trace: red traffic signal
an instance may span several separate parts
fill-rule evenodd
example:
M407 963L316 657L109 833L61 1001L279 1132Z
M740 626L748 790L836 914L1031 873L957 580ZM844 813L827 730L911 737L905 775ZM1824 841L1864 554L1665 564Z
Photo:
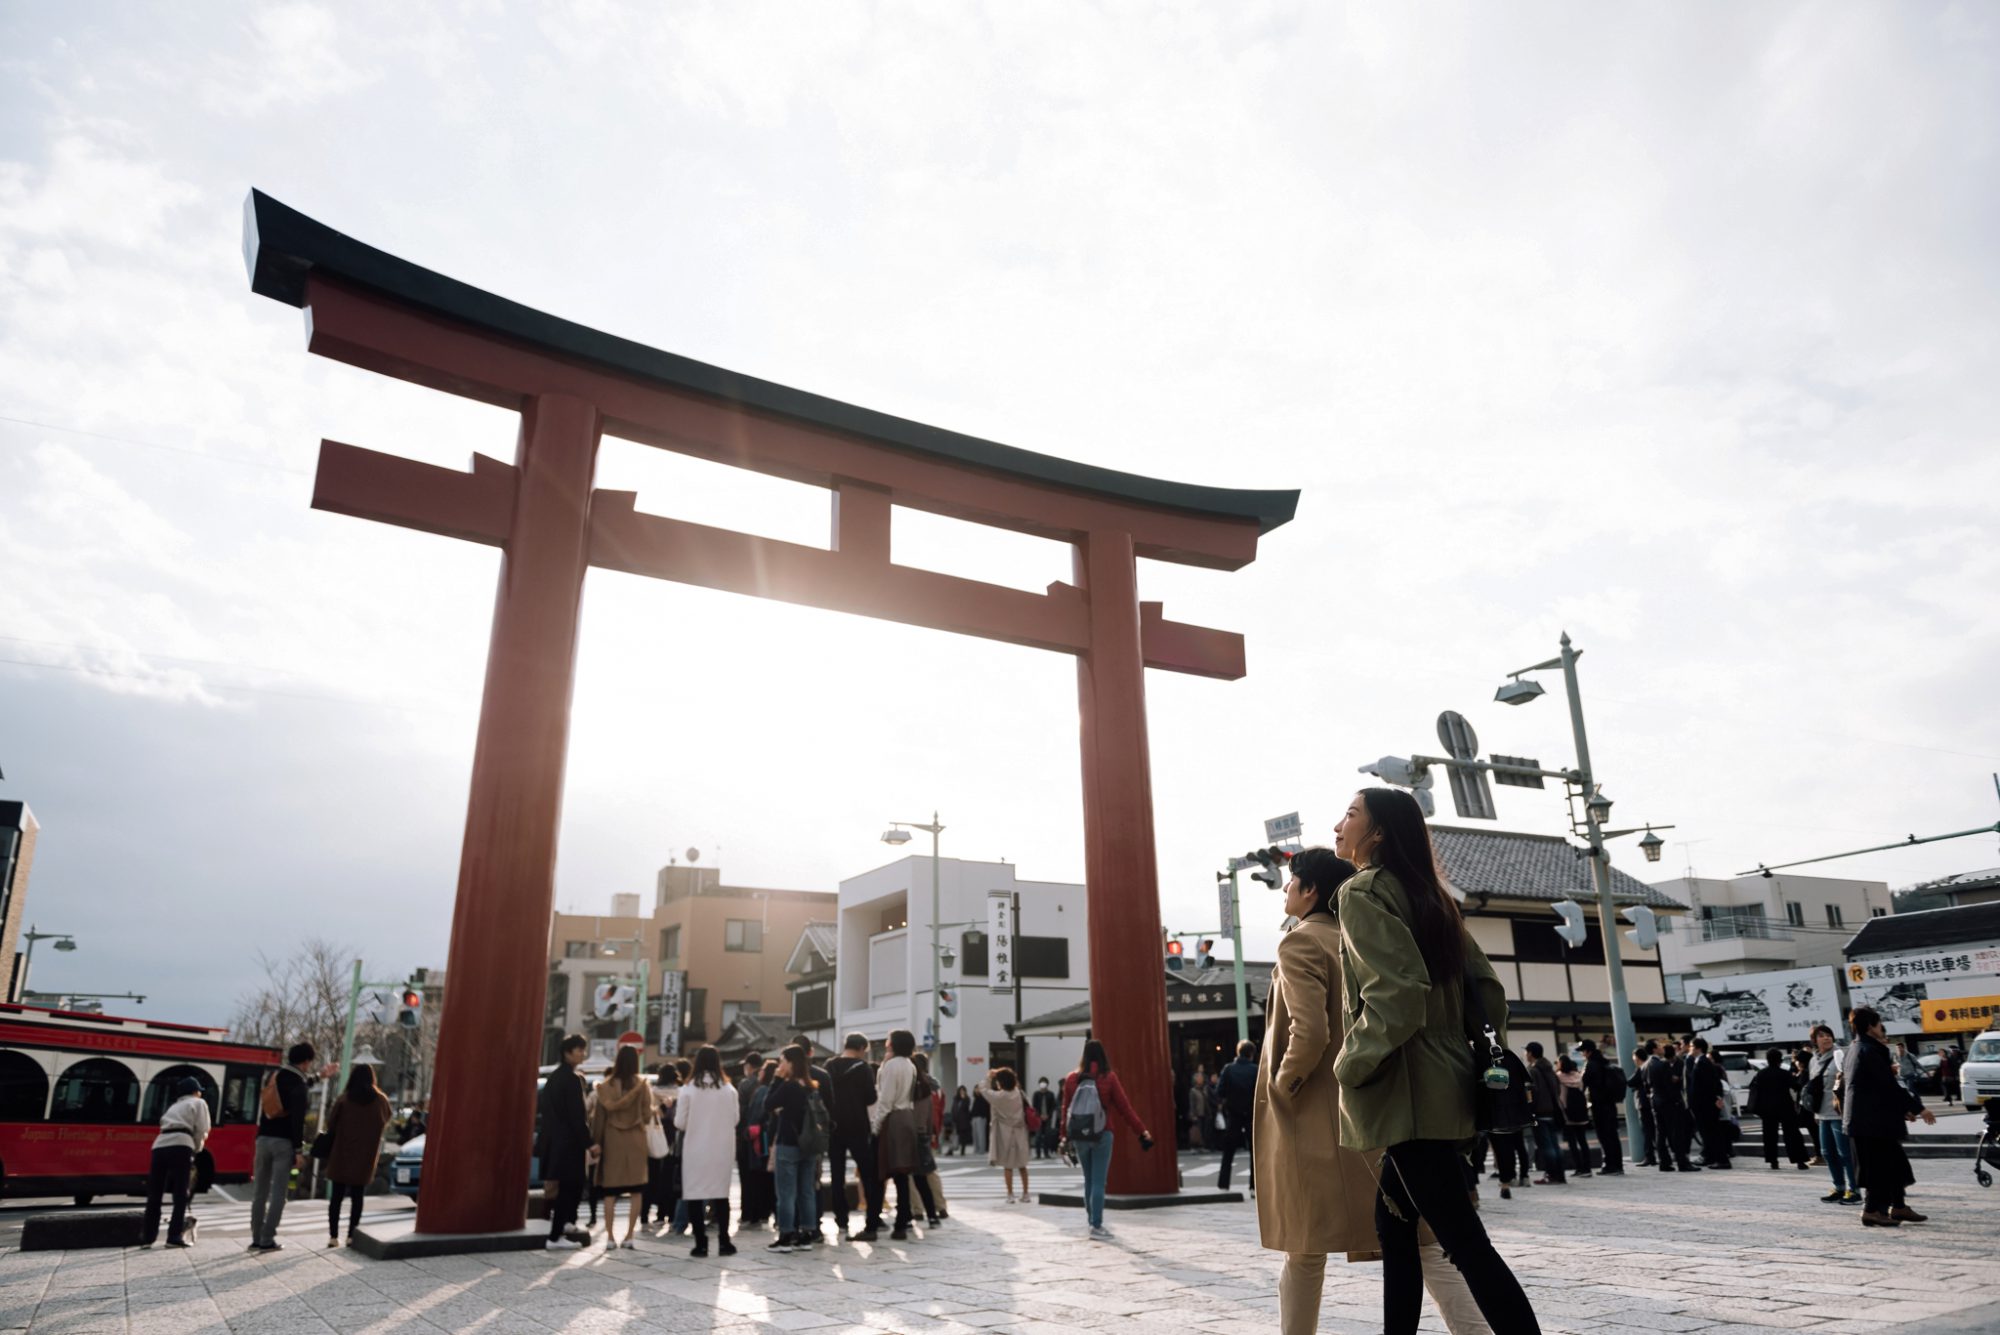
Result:
M414 989L406 989L402 994L401 1003L404 1007L417 1008L421 1006L422 998L421 993Z
M1169 956L1180 957L1184 952L1184 944L1178 940L1170 940L1166 946L1166 951Z

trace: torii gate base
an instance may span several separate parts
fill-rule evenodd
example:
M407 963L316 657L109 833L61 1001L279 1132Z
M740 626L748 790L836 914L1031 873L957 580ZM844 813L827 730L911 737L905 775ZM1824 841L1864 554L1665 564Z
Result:
M538 1245L525 1217L551 911L579 613L585 572L591 565L945 629L1075 655L1078 669L1092 1018L1142 1119L1161 1135L1157 1150L1116 1154L1108 1186L1119 1195L1171 1198L1178 1193L1144 687L1146 666L1234 680L1244 674L1241 636L1167 621L1158 605L1138 601L1138 557L1235 570L1254 558L1258 536L1291 518L1298 494L1203 488L1112 472L962 436L705 366L521 307L355 242L254 191L246 204L245 249L254 291L307 309L310 351L521 413L514 464L476 457L469 475L324 441L313 506L501 547L502 557L449 951L423 1185L413 1232L370 1234L369 1254L420 1255ZM832 540L826 549L779 542L637 512L633 496L593 488L598 441L604 433L826 487L833 498ZM1074 549L1074 581L1034 594L892 564L890 510L898 504L1063 541Z

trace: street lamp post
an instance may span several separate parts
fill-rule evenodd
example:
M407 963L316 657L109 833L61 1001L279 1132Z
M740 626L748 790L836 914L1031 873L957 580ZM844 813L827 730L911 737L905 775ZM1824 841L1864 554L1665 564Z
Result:
M1609 1057L1622 1066L1636 1047L1636 1033L1626 987L1603 828L1612 803L1598 791L1591 766L1576 667L1581 651L1574 649L1566 631L1561 636L1559 657L1510 674L1511 681L1496 692L1496 701L1522 705L1544 693L1536 683L1520 680L1525 673L1560 668L1564 674L1576 752L1575 782L1583 797L1585 831L1597 900L1609 988L1614 1037L1618 1051ZM1637 1147L1643 1135L1634 1095L1629 1089L1624 1102L1628 1142ZM1658 857L1657 847L1647 849L1650 858Z
M942 1044L940 994L941 983L940 936L940 838L943 828L939 820L939 813L934 811L932 821L928 823L894 821L881 837L883 842L892 845L900 845L910 840L909 830L918 830L930 833L933 837L931 909L930 913L932 974L931 1003L932 1017L930 1031L936 1048L941 1052Z
M20 937L28 943L24 955L17 996L26 996L34 946L37 941L44 939L54 939L54 949L64 952L76 951L77 946L73 936L67 933L40 933L32 923L30 929Z

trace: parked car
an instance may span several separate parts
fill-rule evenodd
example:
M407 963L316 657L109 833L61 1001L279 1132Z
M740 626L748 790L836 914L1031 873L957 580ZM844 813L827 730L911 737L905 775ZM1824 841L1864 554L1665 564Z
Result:
M1932 1053L1918 1057L1918 1064L1923 1074L1916 1084L1915 1092L1922 1096L1941 1096L1943 1091L1938 1071L1940 1060L1940 1054Z
M2000 1100L2000 1030L1991 1030L1973 1039L1960 1072L1962 1100L1968 1109L1974 1109L1994 1100Z

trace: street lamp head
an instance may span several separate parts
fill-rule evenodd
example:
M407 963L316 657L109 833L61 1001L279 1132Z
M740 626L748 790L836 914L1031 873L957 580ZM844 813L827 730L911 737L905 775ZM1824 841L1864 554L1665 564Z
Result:
M1536 681L1514 678L1502 685L1496 692L1495 698L1496 702L1512 705L1523 705L1545 694L1544 688Z
M1593 794L1587 801L1586 805L1594 821L1601 827L1606 824L1613 804L1601 791Z
M53 943L53 949L64 952L71 952L79 948L72 937L63 937Z
M942 949L940 953L940 962L943 967L948 969L954 967L957 958L955 952L948 946Z
M1660 861L1665 841L1649 828L1639 842L1639 846L1648 862L1655 863Z
M900 828L892 828L881 834L881 841L886 844L899 846L910 841L912 837L910 831Z

